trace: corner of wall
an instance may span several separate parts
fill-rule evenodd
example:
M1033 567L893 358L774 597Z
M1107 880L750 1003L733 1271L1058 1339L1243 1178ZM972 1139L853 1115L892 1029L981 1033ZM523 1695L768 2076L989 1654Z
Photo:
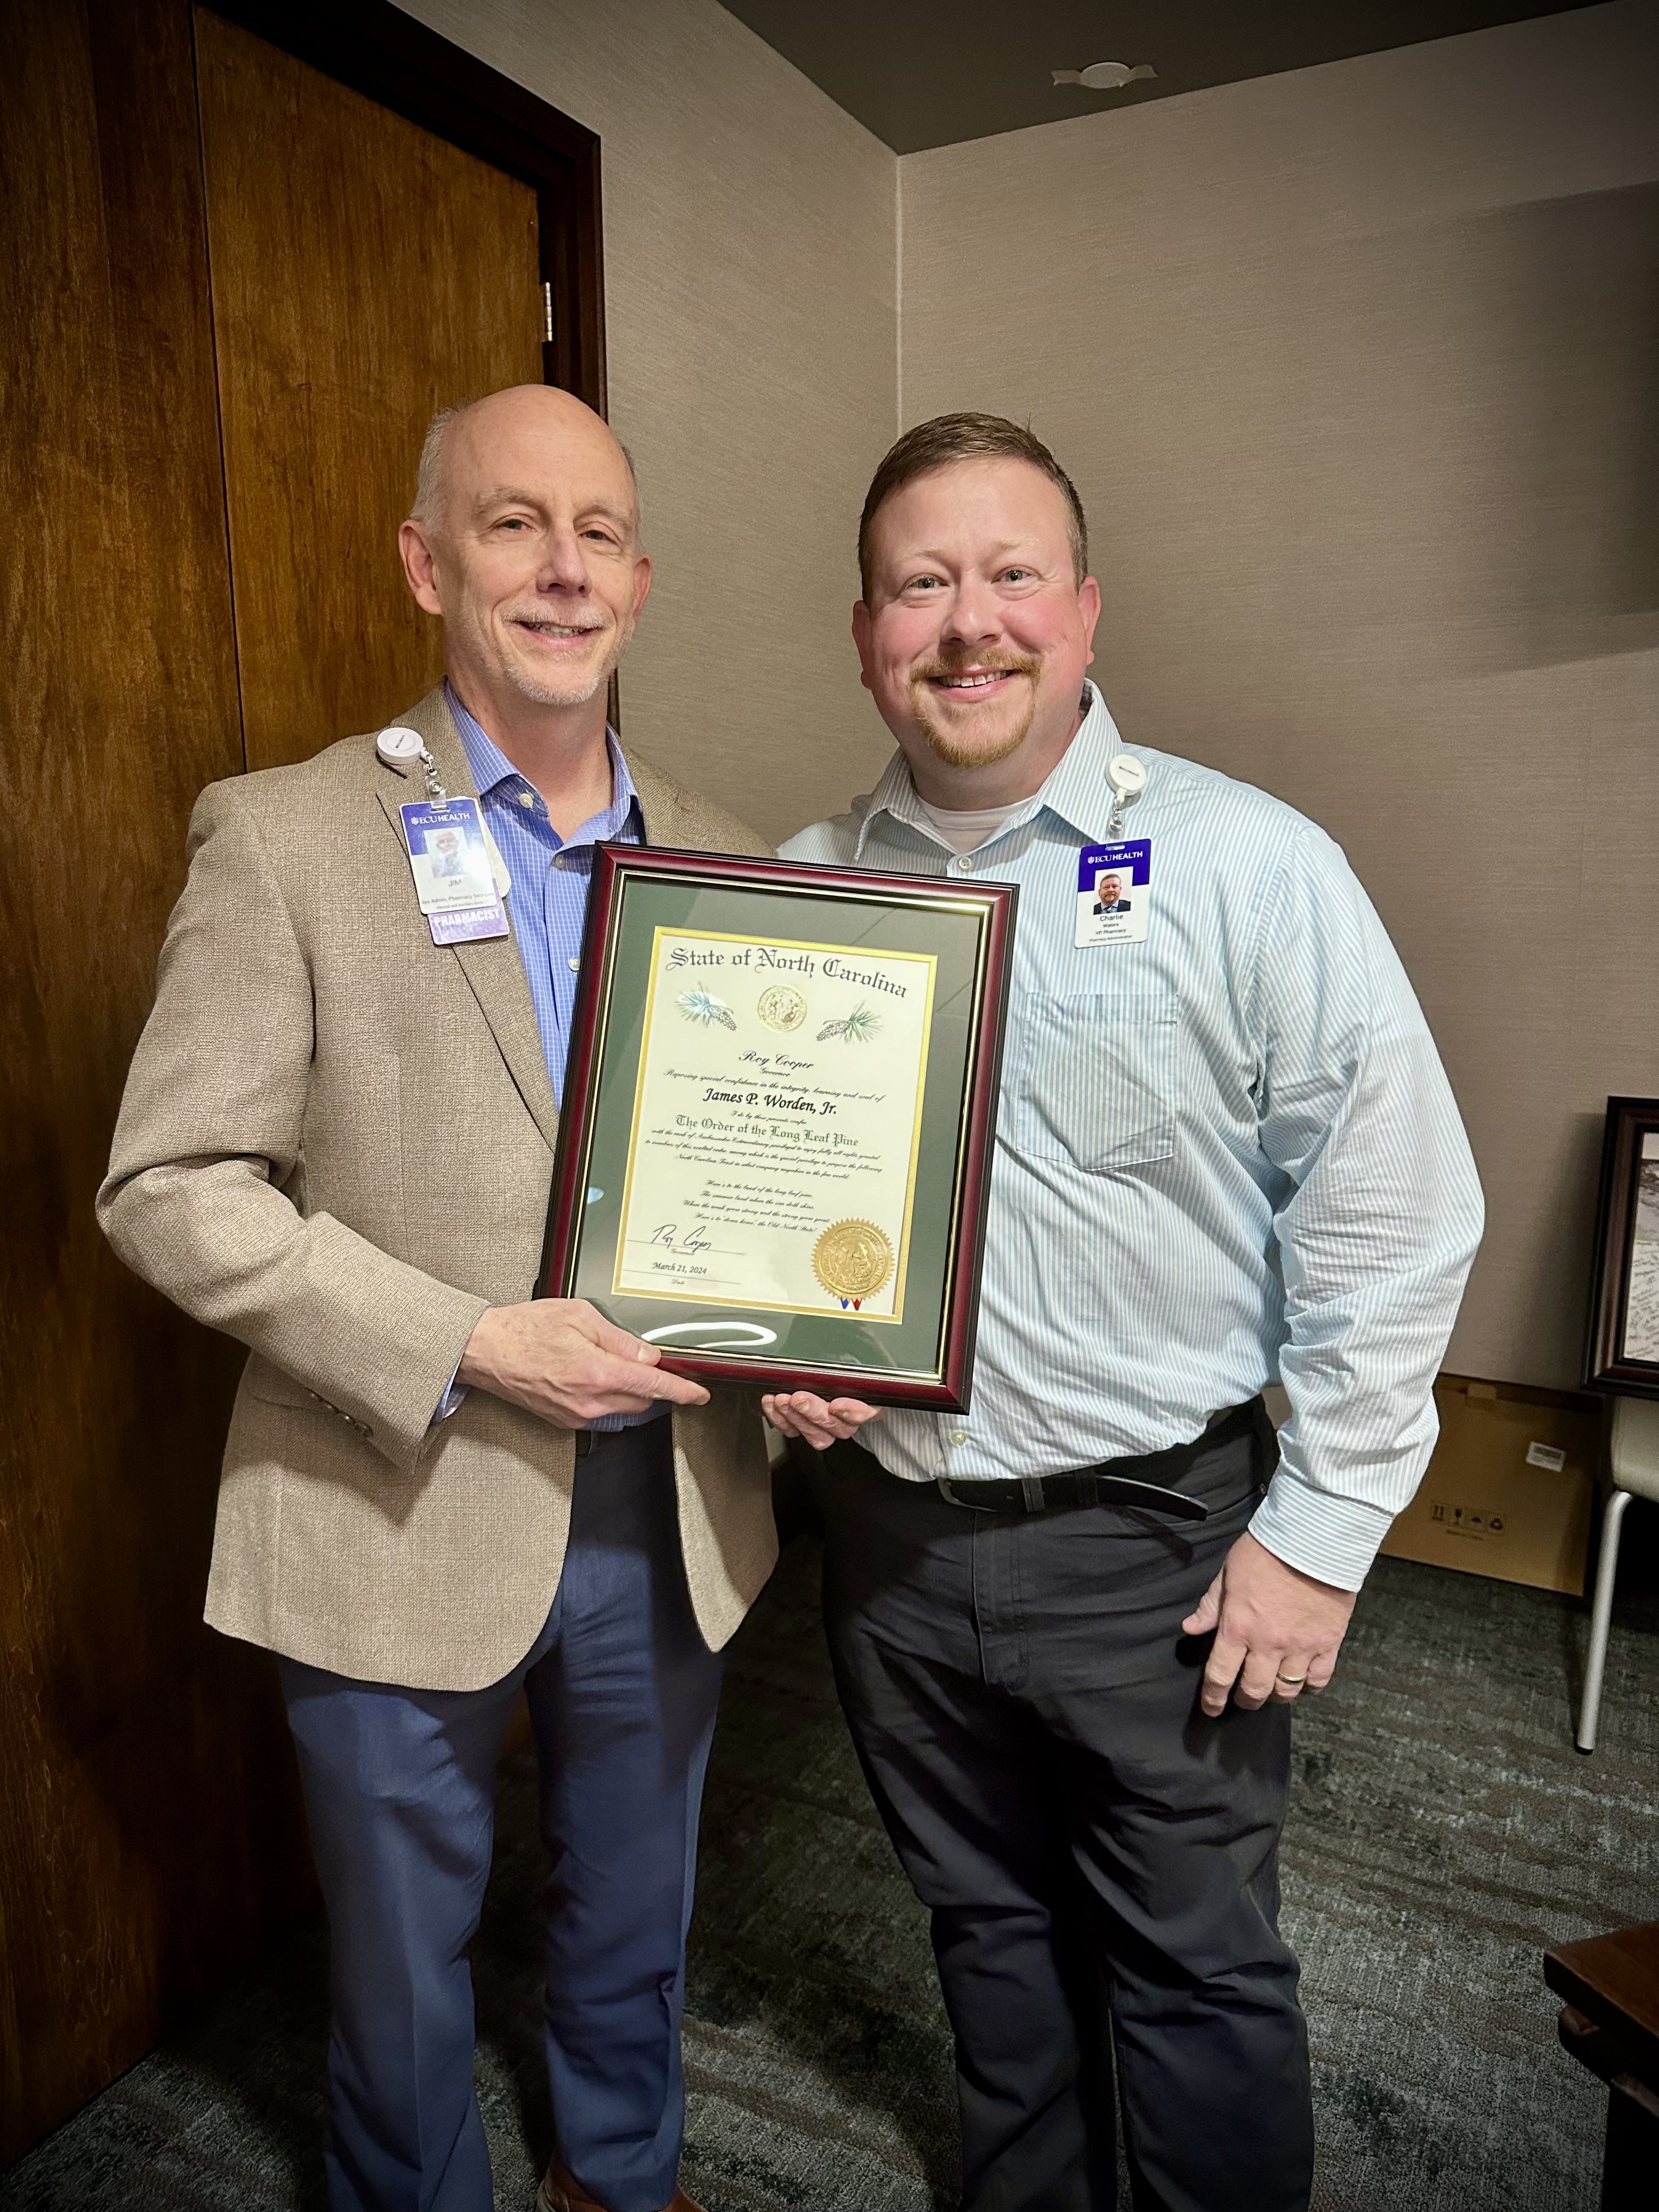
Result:
M896 404L895 437L902 434L905 425L904 400L904 249L903 155L895 156L895 393Z

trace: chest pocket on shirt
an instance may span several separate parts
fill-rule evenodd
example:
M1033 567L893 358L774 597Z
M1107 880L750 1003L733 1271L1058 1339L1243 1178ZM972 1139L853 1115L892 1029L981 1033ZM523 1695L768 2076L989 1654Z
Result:
M1179 1012L1174 994L1157 988L1126 993L1054 997L1026 994L1018 1016L1022 1034L1012 1102L1012 1143L1029 1158L1066 1159L1088 1172L1149 1164L1171 1156L1175 1149Z

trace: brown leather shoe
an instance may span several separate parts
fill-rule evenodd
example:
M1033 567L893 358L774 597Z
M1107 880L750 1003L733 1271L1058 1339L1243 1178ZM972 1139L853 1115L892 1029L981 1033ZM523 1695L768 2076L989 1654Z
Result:
M550 2163L538 2190L537 2212L605 2212L605 2209L585 2191L562 2164L556 2160ZM701 2209L678 2185L669 2205L662 2212L702 2212Z

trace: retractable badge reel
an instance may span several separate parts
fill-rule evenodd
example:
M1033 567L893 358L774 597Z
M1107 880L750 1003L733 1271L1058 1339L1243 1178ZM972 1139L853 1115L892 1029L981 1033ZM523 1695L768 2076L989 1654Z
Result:
M398 810L421 912L427 918L434 945L507 936L509 927L503 901L509 887L505 869L482 817L477 799L469 797L449 798L437 774L436 764L419 732L404 726L391 726L376 736L376 752L381 761L403 771L419 763L427 791L426 800L402 805Z
M1106 778L1115 797L1108 830L1109 841L1122 838L1125 810L1137 801L1146 788L1148 775L1144 764L1128 754L1115 756L1107 765Z
M1085 848L1079 855L1075 942L1079 949L1142 941L1147 934L1150 915L1150 840L1124 841L1124 813L1143 795L1148 779L1145 764L1126 753L1115 756L1107 764L1105 776L1113 795L1105 844Z
M376 752L381 761L390 766L404 769L418 762L422 766L428 799L442 804L447 796L437 775L435 763L420 732L406 726L391 726L380 731L376 739Z

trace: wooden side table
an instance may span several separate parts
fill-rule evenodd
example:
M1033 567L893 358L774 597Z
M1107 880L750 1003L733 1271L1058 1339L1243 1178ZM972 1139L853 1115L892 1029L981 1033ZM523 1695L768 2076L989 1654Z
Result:
M1565 2000L1558 2026L1562 2045L1609 2086L1601 2202L1604 2212L1653 2212L1656 2172L1659 2172L1659 1923L1651 1922L1560 1947L1544 1954L1543 1971L1547 1984Z

